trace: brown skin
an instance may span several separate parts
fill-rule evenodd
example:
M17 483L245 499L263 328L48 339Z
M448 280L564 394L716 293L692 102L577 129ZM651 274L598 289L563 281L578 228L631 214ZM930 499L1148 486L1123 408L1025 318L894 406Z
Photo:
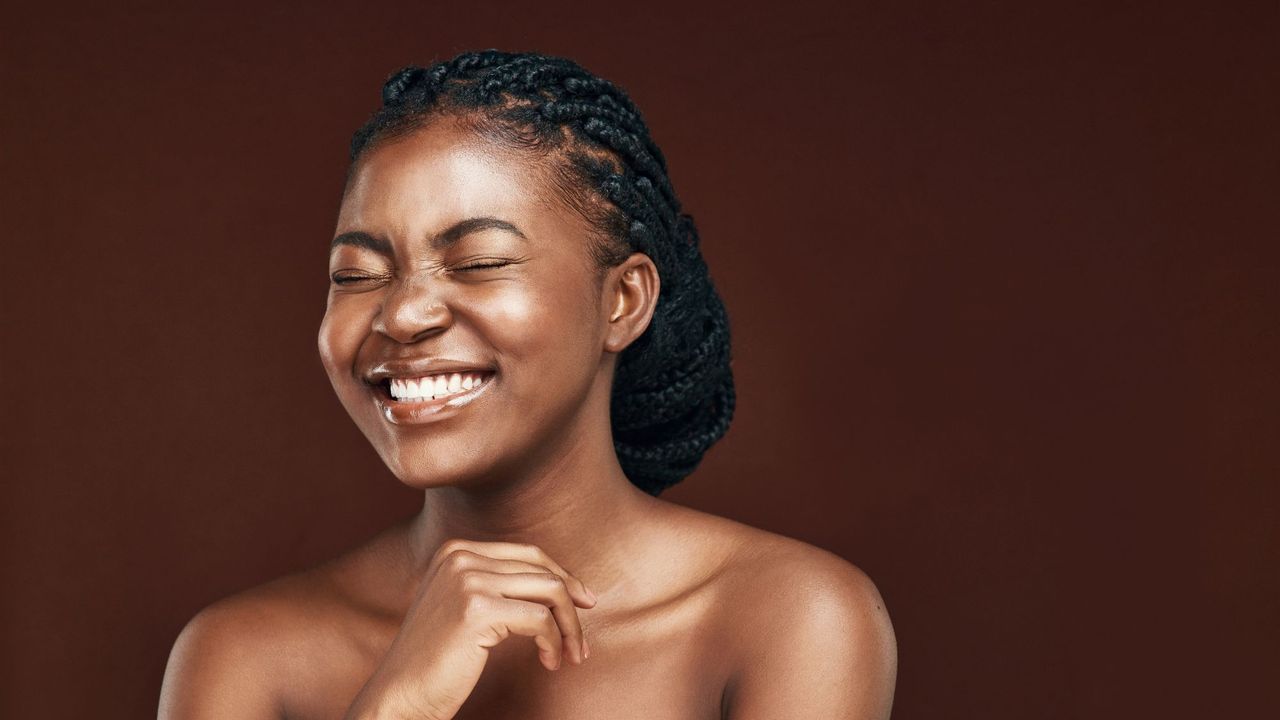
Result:
M331 256L330 273L367 279L332 288L318 340L323 364L344 407L399 480L425 493L422 512L329 562L221 600L195 616L175 643L161 694L160 718L325 719L354 718L666 718L756 720L781 717L884 718L889 714L896 672L896 647L887 614L872 581L846 560L807 544L649 496L626 480L613 449L609 417L610 386L618 353L642 333L652 318L660 281L651 259L637 252L598 282L584 248L590 229L582 217L554 199L539 164L492 145L448 119L372 148L361 158L342 202L336 234L359 230L389 240L391 254L340 244ZM487 393L449 418L421 426L393 425L379 414L361 374L383 359L445 357L497 369ZM522 229L527 241L497 228L469 234L447 249L432 247L425 239L460 220L478 216L500 217ZM469 272L458 268L502 259L508 265Z

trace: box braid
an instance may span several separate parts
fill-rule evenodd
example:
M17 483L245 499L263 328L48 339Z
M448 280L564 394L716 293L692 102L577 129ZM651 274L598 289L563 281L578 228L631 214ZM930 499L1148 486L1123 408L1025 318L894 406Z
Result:
M615 451L629 481L653 496L684 479L698 466L705 452L727 432L735 407L728 318L703 258L693 217L683 212L668 177L664 155L652 139L639 111L623 90L565 58L532 53L490 51L467 52L426 67L407 66L391 74L382 87L382 105L353 136L350 149L351 168L371 144L410 132L439 116L450 115L491 140L539 155L548 161L557 195L589 221L596 234L588 246L599 278L633 252L648 254L661 274L660 293L649 327L619 355L611 396L611 422Z

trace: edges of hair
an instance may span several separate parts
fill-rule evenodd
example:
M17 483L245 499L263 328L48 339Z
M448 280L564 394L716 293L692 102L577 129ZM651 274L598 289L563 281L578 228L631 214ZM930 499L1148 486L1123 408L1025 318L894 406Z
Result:
M351 138L348 180L359 156L371 146L412 132L443 116L454 116L481 136L508 148L535 155L546 169L557 199L582 216L595 231L587 249L600 277L635 251L648 254L661 274L661 290L650 326L619 355L610 405L615 449L627 478L653 496L690 475L711 445L725 435L732 420L736 399L731 364L731 340L727 313L707 270L693 217L683 212L667 174L667 160L652 138L641 113L623 89L564 57L491 49L463 53L425 67L408 65L390 74L382 85L382 105Z

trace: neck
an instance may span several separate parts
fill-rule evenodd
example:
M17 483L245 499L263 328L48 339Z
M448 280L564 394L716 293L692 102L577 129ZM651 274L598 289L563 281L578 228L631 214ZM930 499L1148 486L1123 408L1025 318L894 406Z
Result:
M522 467L517 475L487 482L480 486L447 486L425 489L423 507L407 529L413 578L421 581L435 552L448 539L488 542L530 543L542 549L549 557L600 593L620 577L641 534L641 525L663 501L644 493L627 479L618 462L612 442L607 402L603 408L578 419L570 429L556 434L565 442L538 455L543 459Z

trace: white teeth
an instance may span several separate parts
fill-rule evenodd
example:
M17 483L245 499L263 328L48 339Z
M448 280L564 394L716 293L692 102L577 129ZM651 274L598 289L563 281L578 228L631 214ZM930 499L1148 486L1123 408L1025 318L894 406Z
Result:
M481 373L453 373L410 379L393 378L389 384L391 396L398 400L426 400L468 391L483 383L483 379Z

